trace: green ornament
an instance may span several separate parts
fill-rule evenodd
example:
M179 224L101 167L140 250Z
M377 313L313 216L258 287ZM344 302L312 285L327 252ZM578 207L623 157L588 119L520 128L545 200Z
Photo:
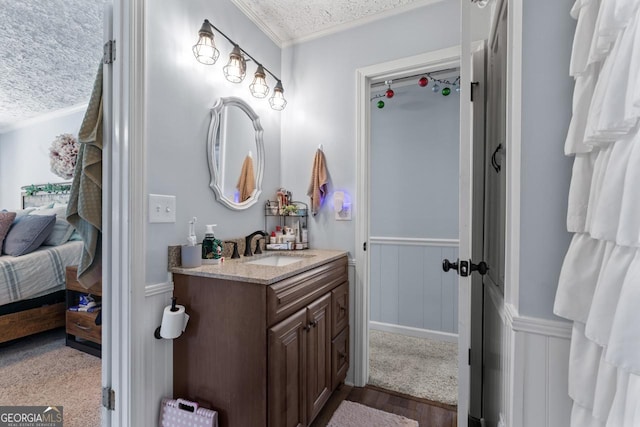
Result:
M381 99L380 101L378 101L377 106L380 110L381 109L385 106L385 104Z
M441 92L443 96L447 96L451 93L451 89L449 87L445 87Z

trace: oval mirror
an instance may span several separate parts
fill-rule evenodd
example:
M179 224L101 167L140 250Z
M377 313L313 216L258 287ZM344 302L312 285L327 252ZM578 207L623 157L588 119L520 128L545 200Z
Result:
M223 97L218 100L211 110L211 120L208 133L207 147L209 168L211 177L210 186L216 195L216 199L229 208L237 210L245 209L256 203L261 192L261 187L264 163L263 130L258 117L254 110L243 100L233 97Z

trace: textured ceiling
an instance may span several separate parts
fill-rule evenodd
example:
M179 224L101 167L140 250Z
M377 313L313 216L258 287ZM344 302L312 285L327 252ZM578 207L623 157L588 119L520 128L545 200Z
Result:
M266 33L279 45L284 45L323 34L329 31L341 29L345 26L366 19L373 19L381 14L405 11L412 8L436 2L442 0L230 0L235 4Z
M104 0L0 0L0 105L0 132L17 122L50 112L86 103L89 97L102 49L102 17ZM349 25L442 0L231 0L272 39L280 46L342 29Z
M104 0L0 0L0 87L0 129L19 121L57 110L88 102L102 50L102 17Z

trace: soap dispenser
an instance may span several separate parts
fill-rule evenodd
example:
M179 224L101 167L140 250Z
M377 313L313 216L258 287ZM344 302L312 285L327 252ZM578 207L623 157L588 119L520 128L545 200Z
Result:
M220 264L222 257L222 242L214 237L214 228L217 224L206 225L205 236L202 245L202 264Z

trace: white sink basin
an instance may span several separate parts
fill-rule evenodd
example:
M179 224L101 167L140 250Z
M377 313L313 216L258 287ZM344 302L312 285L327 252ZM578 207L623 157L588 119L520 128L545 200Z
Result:
M272 266L285 266L305 259L305 257L297 256L287 256L285 255L275 254L249 261L244 262L247 264L259 265Z

